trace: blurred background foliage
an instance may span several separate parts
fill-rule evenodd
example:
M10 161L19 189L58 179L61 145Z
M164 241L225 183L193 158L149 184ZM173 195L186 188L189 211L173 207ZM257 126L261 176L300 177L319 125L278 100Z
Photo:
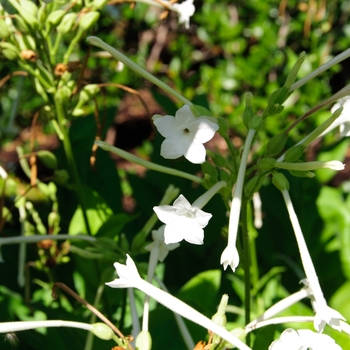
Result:
M114 243L92 247L85 243L71 243L74 248L57 243L46 247L39 244L27 244L25 287L20 287L17 282L19 245L2 246L3 262L0 269L0 321L39 319L63 319L89 322L90 313L64 292L55 300L51 298L52 282L63 282L92 304L99 286L113 278L113 261L125 262L120 250L121 244L128 252L134 235L141 230L169 184L176 185L191 203L204 191L185 180L141 169L101 150L93 151L93 140L100 138L157 163L197 174L202 169L181 159L173 161L162 159L159 154L161 138L153 128L150 118L153 113L174 114L179 104L112 58L90 47L82 40L76 44L69 60L77 63L71 77L82 86L89 84L106 84L95 97L85 104L83 116L68 115L69 136L86 200L92 235L111 238ZM306 51L306 59L299 74L299 79L350 46L350 0L264 1L194 0L196 10L188 30L178 24L177 14L171 12L161 21L162 10L139 3L133 4L112 0L99 10L101 18L82 36L95 35L122 52L192 101L210 109L215 117L225 117L230 126L230 135L235 146L241 146L246 132L242 119L244 92L252 91L254 108L257 114L266 107L268 95L281 86L301 51ZM33 89L33 79L15 73L21 70L16 60L8 60L0 51L0 163L10 173L7 181L0 180L2 216L0 237L16 236L21 232L20 217L13 201L18 194L34 205L35 213L26 219L32 234L41 234L39 223L49 232L48 215L53 212L59 214L59 233L87 233L73 185L66 177L58 178L48 166L37 157L38 175L44 186L30 187L30 180L18 158L16 147L20 146L28 158L32 151L48 150L54 153L58 163L57 169L70 171L64 150L52 124L52 117L44 112L45 100ZM320 142L314 143L305 156L307 160L338 159L347 164L349 168L339 173L319 171L314 179L290 178L292 198L327 300L350 321L350 196L348 139L341 139L336 131ZM217 195L204 209L214 215L205 231L205 245L193 246L186 243L169 255L159 272L170 291L208 316L213 315L223 293L230 294L229 304L243 306L243 272L240 268L235 275L221 270L219 260L226 243L226 208ZM255 240L260 277L267 276L260 286L255 286L253 317L257 316L279 299L300 289L299 282L303 277L297 246L280 193L267 180L261 190L263 225L258 231L252 225L250 233ZM277 117L268 119L255 148L255 161L260 155L260 146L308 110L349 83L349 58L299 89L287 100L284 111ZM65 328L17 332L18 342L14 346L8 336L0 339L1 349L83 349L86 335L83 331ZM154 349L180 349L184 347L171 313L161 306L151 312L150 325ZM98 308L127 334L131 331L130 314L125 290L104 290ZM322 110L309 118L291 133L287 146L291 146L329 116L329 111ZM77 32L71 31L63 35L55 61L60 63ZM284 314L312 315L309 302L305 300ZM345 350L350 347L348 336L327 330ZM206 331L192 324L188 324L196 342L206 337ZM207 146L225 155L226 151L218 137ZM229 313L228 319L232 327L243 324L243 316ZM93 349L110 349L114 344L95 339ZM102 259L87 259L79 250L103 254ZM257 339L254 349L264 349L258 339L274 336L274 329ZM14 7L7 1L0 3L9 14L16 14ZM142 267L149 257L141 253L136 259ZM56 1L57 8L67 8L70 2ZM55 181L57 192L48 189L48 181ZM85 3L77 1L72 10L78 11ZM78 95L72 95L70 102L74 107ZM136 294L141 309L143 295ZM33 125L33 118L38 111L37 123ZM127 92L123 87L134 89L134 93ZM54 39L57 34L54 29L51 34Z

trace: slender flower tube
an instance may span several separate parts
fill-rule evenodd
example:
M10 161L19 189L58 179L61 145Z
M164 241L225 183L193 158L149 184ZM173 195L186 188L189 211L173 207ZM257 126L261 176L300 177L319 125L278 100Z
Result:
M296 238L304 270L306 275L308 286L312 292L314 300L314 306L316 313L314 324L315 329L319 332L322 332L326 324L339 331L347 331L347 327L342 325L344 324L340 321L345 321L345 318L338 312L328 306L319 283L318 277L316 272L309 252L296 214L293 207L289 193L287 189L282 189L281 191L288 211L293 228Z
M325 132L325 134L330 131L339 126L339 128L341 136L345 137L349 137L350 135L350 96L346 96L340 99L339 99L337 103L332 107L331 112L334 113L338 108L343 107L343 109L339 117Z
M255 129L249 129L244 147L240 164L236 183L233 190L233 196L230 213L229 219L228 234L228 242L227 246L223 252L221 256L220 262L223 266L224 270L226 270L227 266L230 266L234 273L239 263L239 257L238 252L236 247L236 243L239 221L241 205L241 199L243 187L245 171L249 152L251 144L255 134Z
M224 328L219 326L211 320L180 300L145 281L139 275L135 264L129 255L127 255L126 266L119 263L114 264L119 278L105 284L113 288L121 288L132 287L140 290L174 312L203 327L210 330L241 350L251 350L251 348L249 347Z
M274 164L274 167L282 169L290 170L305 171L321 169L330 169L338 171L343 170L344 170L345 166L344 164L339 161L334 160L332 161L319 161L303 162L299 163L277 162L277 160Z

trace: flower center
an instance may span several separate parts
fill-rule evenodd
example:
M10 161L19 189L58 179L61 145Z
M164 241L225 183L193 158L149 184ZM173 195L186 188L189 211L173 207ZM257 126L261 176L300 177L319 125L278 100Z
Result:
M190 132L191 131L187 128L184 128L183 132L184 130L184 133L189 134Z

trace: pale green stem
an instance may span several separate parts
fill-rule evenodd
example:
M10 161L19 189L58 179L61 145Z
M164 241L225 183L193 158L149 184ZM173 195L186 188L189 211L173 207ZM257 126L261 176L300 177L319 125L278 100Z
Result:
M175 312L173 314L183 339L186 345L188 350L191 350L195 348L195 345L191 335L182 317L180 316ZM161 289L168 293L170 293L169 292L164 284L160 279L155 276L156 282L160 285Z
M140 332L140 327L139 320L137 312L135 300L133 291L132 287L127 289L129 298L131 312L132 320L132 336L136 339L137 336Z
M311 295L311 291L307 288L303 288L303 289L283 299L275 304L267 310L260 316L259 317L248 324L247 324L245 328L246 332L249 332L255 329L257 324L267 320L288 308L289 307L295 304L301 300Z
M63 60L63 64L67 64L69 61L69 59L75 46L80 40L83 34L84 34L84 30L79 29L79 30L76 35L72 40L70 43L68 48L65 54L64 55Z
M148 268L147 281L150 283L152 283L159 256L159 248L156 244L151 250L149 260ZM149 297L147 294L145 297L143 313L142 327L142 331L148 332L149 316Z
M297 242L303 266L306 277L309 285L311 289L315 300L319 308L323 305L327 305L326 301L323 294L321 287L319 283L318 277L315 269L309 252L301 229L298 219L293 207L289 193L285 188L282 193L289 215L295 235Z
M116 154L125 159L131 162L142 166L148 169L180 177L193 181L197 183L201 183L202 179L196 176L180 171L153 163L140 158L129 153L125 151L111 145L103 141L95 141L95 144L101 148L114 154Z
M274 324L278 324L294 322L314 322L315 318L315 316L288 316L284 317L280 317L267 320L257 323L254 327L246 329L246 332L250 332L256 329L270 325Z
M327 70L333 66L344 60L350 56L350 48L349 48L329 61L318 68L309 74L305 77L296 82L291 86L290 91L293 91L299 88L310 80Z
M5 333L21 331L39 328L44 327L65 327L85 329L85 330L90 331L93 329L93 326L90 324L78 322L59 320L46 320L42 321L26 321L8 322L0 323L0 333Z
M26 243L22 241L19 246L18 268L18 284L20 287L24 287L25 283L25 272L26 250ZM18 204L19 215L19 219L21 226L21 238L25 238L25 227L26 215L25 202L23 197Z
M344 165L341 162L337 161L313 161L309 162L296 163L280 162L276 162L274 166L275 167L277 168L289 170L306 171L322 169L330 169L338 171L344 169Z
M98 37L91 36L86 39L89 44L93 45L109 52L113 57L122 62L128 67L144 78L151 82L163 90L176 98L185 104L190 105L191 107L192 103L180 94L174 90L169 86L148 72L119 51L111 46L107 44Z
M105 286L104 284L100 284L98 288L95 297L93 307L94 305L94 308L98 309L98 304L99 306L100 302ZM85 344L84 350L91 350L93 346L94 336L94 334L90 332L89 332L86 339ZM92 324L96 322L96 319L97 317L95 313L92 313L90 319L90 324Z
M219 190L227 185L226 182L222 181L220 181L213 186L196 200L193 202L192 207L196 207L200 209L202 209L209 201Z

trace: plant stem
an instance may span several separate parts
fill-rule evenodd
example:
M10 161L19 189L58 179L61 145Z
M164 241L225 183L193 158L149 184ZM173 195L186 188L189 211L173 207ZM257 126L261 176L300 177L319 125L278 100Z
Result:
M243 261L244 269L245 298L244 305L245 303L245 324L250 324L250 312L251 304L250 306L251 294L250 296L251 288L250 265L250 252L248 231L247 212L247 208L248 202L244 199L242 199L241 216L241 225L243 240L242 238L243 244L243 251L244 257ZM247 334L246 340L246 344L250 347L250 334Z
M86 228L87 233L91 236L91 231L88 220L87 213L87 207L85 201L85 197L82 188L79 175L75 161L70 142L68 133L65 125L65 119L62 105L57 96L56 95L54 99L58 122L63 136L63 144L65 153L73 178L74 183L75 183L78 196L78 199L82 209L83 217Z

